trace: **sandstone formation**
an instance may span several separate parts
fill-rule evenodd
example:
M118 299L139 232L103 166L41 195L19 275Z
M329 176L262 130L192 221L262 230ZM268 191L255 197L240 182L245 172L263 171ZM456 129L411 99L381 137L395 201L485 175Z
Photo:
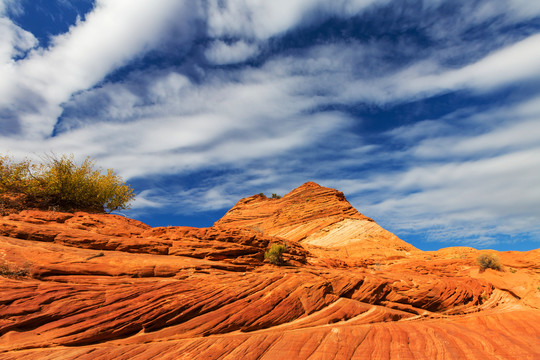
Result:
M475 261L479 251L471 248L448 248L433 252L423 252L406 243L354 209L340 192L307 182L278 200L256 195L242 200L211 228L173 227L152 228L138 221L115 215L75 214L27 210L0 217L0 359L483 359L540 359L540 250L498 253L504 271L480 270ZM287 243L286 266L277 267L264 261L264 253L272 243Z

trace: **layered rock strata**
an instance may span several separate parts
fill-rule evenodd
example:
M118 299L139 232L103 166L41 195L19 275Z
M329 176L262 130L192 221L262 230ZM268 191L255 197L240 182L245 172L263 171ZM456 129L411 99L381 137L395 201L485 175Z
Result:
M504 271L480 271L475 262L478 251L471 248L449 248L434 252L422 252L401 240L355 210L338 191L307 183L278 200L258 195L242 200L211 228L173 227L152 228L140 222L115 215L27 211L0 217L0 359L383 359L540 359L538 344L540 337L540 251L499 253ZM264 253L272 243L287 243L286 266L277 267L264 261Z

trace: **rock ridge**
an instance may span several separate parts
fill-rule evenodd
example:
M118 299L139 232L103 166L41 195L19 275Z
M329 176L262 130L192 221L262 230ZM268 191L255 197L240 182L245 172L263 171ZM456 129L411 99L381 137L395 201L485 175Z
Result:
M174 359L344 359L538 359L540 331L540 249L524 252L498 252L504 271L480 270L475 261L480 251L468 247L450 248L427 252L416 249L354 209L341 192L308 182L277 200L255 195L241 200L212 227L151 227L141 222L116 215L35 211L28 210L0 217L0 359L5 360L36 359L119 360ZM264 261L264 252L274 243L286 243L285 266L278 267Z
M372 219L358 212L346 199L343 193L337 190L321 186L313 182L307 182L277 200L259 194L241 200L218 221L215 226L253 229L264 234L319 247L347 249L348 257L364 254L366 249L370 249L373 256L382 255L387 256L391 255L400 256L404 252L419 251L417 249L381 227Z

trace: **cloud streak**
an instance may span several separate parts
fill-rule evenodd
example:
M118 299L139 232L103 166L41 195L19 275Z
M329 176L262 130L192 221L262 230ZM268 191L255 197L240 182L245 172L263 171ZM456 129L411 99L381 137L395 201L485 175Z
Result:
M247 43L243 41L237 41L231 44L219 40L213 42L211 46L206 50L205 55L208 61L214 64L220 65L240 63L253 57L259 53L259 49L257 45Z
M540 166L540 118L539 98L492 111L488 116L494 121L486 122L485 116L464 117L456 124L440 122L434 124L432 120L412 125L393 130L387 134L406 145L400 156L403 166L393 171L381 173L376 172L362 182L349 181L342 184L372 216L381 219L396 231L406 234L414 229L423 228L434 240L460 244L471 243L472 239L480 239L481 245L496 243L496 235L530 233L539 234L540 194L540 173L533 170ZM462 135L447 130L452 127L461 127ZM487 128L478 133L478 123L483 123ZM433 130L436 126L445 131Z
M107 74L130 61L134 57L159 45L162 37L170 22L179 20L173 15L183 10L180 2L169 0L159 0L151 4L140 0L131 1L123 0L114 1L98 0L93 11L87 15L86 20L71 27L68 33L55 36L49 49L35 48L25 58L14 63L3 74L8 80L0 84L0 106L10 109L19 115L20 128L24 130L24 136L36 139L50 135L56 122L62 111L61 105L74 93L92 86L104 78ZM13 28L10 34L26 40L22 44L27 49L36 43L25 33ZM39 100L39 109L29 111L24 100L30 94Z
M53 37L48 48L40 47L34 35L14 23L7 6L16 3L0 1L0 149L18 157L48 151L95 157L102 166L116 168L122 176L139 183L138 213L182 202L185 213L227 208L238 198L268 189L281 194L309 179L344 190L357 208L397 231L427 231L436 240L480 239L484 243L497 240L497 234L538 233L538 179L539 131L540 36L537 23L540 7L524 1L460 2L437 1L411 2L359 0L319 1L248 1L238 0L187 2L160 0L151 3L140 0L98 0L94 9L63 34ZM153 178L170 178L175 180L153 190ZM445 96L455 105L456 109L438 109ZM512 93L511 99L498 97L500 93Z

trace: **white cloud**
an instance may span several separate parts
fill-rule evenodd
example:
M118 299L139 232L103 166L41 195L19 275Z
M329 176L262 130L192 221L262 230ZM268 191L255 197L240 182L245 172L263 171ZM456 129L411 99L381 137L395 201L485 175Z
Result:
M423 98L462 89L468 89L481 92L493 91L501 87L529 81L538 81L540 77L540 34L536 34L509 46L492 52L476 62L457 69L451 69L441 66L435 58L420 60L402 70L398 70L379 77L371 78L345 79L352 72L348 68L329 66L330 76L337 77L340 91L334 100L346 103L362 101L381 103L401 102L413 99ZM335 49L329 52L337 52L340 47L331 46ZM344 50L347 52L360 51L361 47L355 50ZM297 60L300 65L302 60Z
M114 1L100 0L85 20L72 27L68 33L54 37L50 49L34 49L25 59L15 62L6 60L35 46L36 42L32 35L17 27L3 17L1 25L5 38L0 44L0 55L4 60L2 67L3 81L0 85L0 105L10 114L4 122L3 132L13 133L18 130L35 139L48 136L63 109L62 105L72 94L91 87L112 71L132 60L136 56L162 44L164 32L174 23L184 24L179 34L192 37L190 27L201 11L197 5L190 6L171 0L160 0L151 4L141 0L135 1L120 0ZM296 66L311 71L309 81L321 91L340 93L334 98L330 97L328 102L374 101L379 103L423 96L459 88L489 89L539 74L539 34L492 54L474 64L455 70L445 69L432 60L417 63L405 70L383 77L364 78L374 70L367 67L362 76L352 81L350 74L353 69L349 61L359 56L366 61L372 56L377 57L378 46L355 46L341 55L341 49L334 46L320 47L318 53L312 52L303 59L295 59ZM238 36L263 40L323 16L352 16L374 5L373 1L343 1L334 2L312 1L242 1L208 2L207 23L209 33L216 37ZM257 54L260 44L239 40L227 43L217 39L204 51L208 60L217 64L228 64L241 62ZM318 56L313 63L309 56ZM283 65L286 58L276 62ZM321 76L320 69L328 67Z
M272 1L260 0L210 0L208 8L208 34L213 37L239 37L251 39L265 40L269 38L283 33L304 24L334 15L341 16L352 16L357 14L373 4L383 5L388 1L362 0L336 0L332 1L318 0L276 0Z
M474 62L456 69L442 66L436 53L425 58L421 58L404 68L390 67L384 60L395 53L388 50L390 45L385 43L363 43L352 41L315 46L291 55L273 57L263 67L281 75L302 77L304 83L303 90L317 96L320 105L329 104L348 104L361 103L392 104L439 95L453 91L466 89L484 93L503 87L530 81L537 81L540 77L540 33L491 52Z
M419 21L425 21L434 29L436 37L441 38L451 32L459 34L466 29L492 20L508 22L522 19L533 18L540 13L540 5L533 1L523 0L493 0L489 2L450 1L459 5L454 9L456 16L452 18L450 23L444 22L445 19L435 19L434 11L449 11L443 8L449 1L437 0L426 0L420 3L411 4L398 1L384 0L277 0L272 1L260 0L209 0L207 9L208 33L211 37L238 37L253 40L265 40L302 26L308 25L318 21L323 21L330 17L340 17L347 18L360 14L367 9L386 6L390 3L393 9L401 15L408 14L417 17L428 17ZM442 20L442 24L437 23Z
M136 193L136 197L132 205L131 210L136 211L140 209L157 208L163 207L169 205L167 200L170 200L170 198L154 194L156 191L148 190L144 190L137 194Z
M233 64L245 61L259 53L259 47L255 44L249 44L243 41L237 41L231 44L226 43L222 41L218 40L212 43L209 48L205 51L205 55L208 61L218 65Z
M540 14L540 3L536 1L520 0L511 0L507 1L505 5L508 6L510 12L521 18L532 18Z
M0 136L0 147L19 157L35 152L53 151L95 157L102 166L115 168L127 179L165 174L183 176L199 170L216 168L227 170L227 175L182 192L144 191L139 197L136 208L160 207L182 198L188 211L226 207L243 196L268 189L281 194L309 179L343 190L360 210L401 230L443 228L456 237L503 231L537 231L538 218L533 215L540 200L537 188L538 177L540 101L536 98L517 106L476 114L477 108L462 109L444 118L431 119L387 133L399 150L364 144L362 134L350 124L363 122L331 109L393 105L462 89L486 93L505 86L537 81L540 74L540 33L518 41L503 34L500 41L481 44L461 38L465 30L490 23L502 28L516 19L537 16L540 7L524 1L497 1L455 10L462 15L455 27L449 25L456 17L426 19L418 26L439 45L419 55L410 43L376 39L368 41L351 39L272 54L260 67L208 68L202 56L215 65L240 64L271 48L267 41L297 28L335 17L350 17L388 3L378 1L238 0L199 2L124 0L98 0L96 8L67 33L53 38L50 49L36 48L37 39L4 17L0 17L0 54L2 78L0 85L0 116L6 116ZM170 50L171 27L178 38L174 51L191 56L187 65L182 58L170 58L166 68L139 69L118 82L101 82L108 74L153 49ZM421 9L433 15L445 1L425 1ZM451 53L467 52L462 62L450 64ZM396 3L389 11L412 11L404 5ZM351 180L357 170L365 178L361 181ZM205 40L191 47L190 41L199 36ZM55 136L49 136L61 113ZM26 54L26 58L15 61L14 57Z
M335 181L344 192L351 194L352 205L357 205L360 210L380 221L395 232L404 234L421 231L430 234L432 240L449 244L470 243L471 239L481 237L486 241L494 241L492 236L503 234L540 234L540 172L536 171L540 166L540 110L538 97L512 106L502 106L485 114L472 113L460 119L450 116L448 120L439 120L442 124L436 123L432 120L396 129L387 134L407 145L400 153L395 152L382 154L390 158L400 159L401 167L393 170L376 171L362 180ZM484 128L479 133L479 124ZM461 131L455 131L454 127L459 127Z
M449 136L442 139L437 137L423 141L421 147L419 146L415 152L416 157L427 159L443 159L472 156L483 156L522 149L536 144L540 144L540 117L526 121L521 121L511 124L506 124L486 134L480 134L463 139L458 136L456 137Z
M458 70L445 73L439 76L438 82L441 86L449 88L454 88L462 86L476 88L480 90L492 89L495 87L508 84L513 82L532 79L540 77L540 33L529 37L515 44L510 45L487 56L483 59L475 63ZM431 80L427 77L426 81Z
M0 0L0 16L5 14L9 12L10 13L21 14L24 12L22 6L21 1L19 0Z
M29 50L37 45L37 41L32 34L22 29L5 17L0 17L0 61L3 68L13 66L12 58L24 55ZM4 71L2 71L3 79L5 75Z
M63 119L62 130L54 137L41 142L23 141L13 138L4 139L2 146L8 148L25 148L27 152L49 150L60 153L69 152L89 155L97 159L106 167L113 167L127 178L157 174L184 173L191 170L226 164L233 167L249 161L276 156L311 143L345 126L349 121L343 114L332 112L309 114L309 110L318 104L311 96L297 91L304 86L302 78L285 76L276 69L264 68L242 70L224 73L218 71L201 84L194 83L184 76L176 72L153 74L143 78L139 75L131 81L121 84L110 84L76 95L71 106L77 107L77 101L85 102L94 96L108 99L96 117L88 119L86 113L81 120L75 115ZM139 86L141 82L147 85L144 92L134 93L129 86Z
M236 1L232 0L218 1L209 1L208 12L208 31L210 36L214 37L237 36L246 37L256 39L267 39L272 36L281 33L298 24L306 11L313 6L313 2L306 0L302 0L284 1L286 0L268 1L255 0L249 1Z
M60 105L69 99L72 93L91 87L113 70L125 64L141 53L160 45L165 32L173 21L186 21L177 15L195 10L183 3L173 0L158 0L151 3L143 0L98 0L94 10L86 16L86 20L71 27L69 32L55 37L49 49L35 49L25 58L12 65L12 77L0 85L0 106L7 107L19 101L29 93L33 93L42 98L42 103L38 112L25 113L25 109L18 109L22 129L27 137L42 138L48 136L62 110Z
M540 147L496 157L458 163L436 164L426 164L414 166L402 173L387 176L394 182L390 188L395 190L387 195L387 199L379 203L365 206L366 211L374 217L383 219L385 223L389 224L397 231L407 232L411 229L429 231L434 228L443 228L447 231L444 237L440 235L437 240L459 242L463 239L481 234L513 234L523 232L540 232L539 217L540 191L537 185L540 181L540 175L530 170L540 167Z

